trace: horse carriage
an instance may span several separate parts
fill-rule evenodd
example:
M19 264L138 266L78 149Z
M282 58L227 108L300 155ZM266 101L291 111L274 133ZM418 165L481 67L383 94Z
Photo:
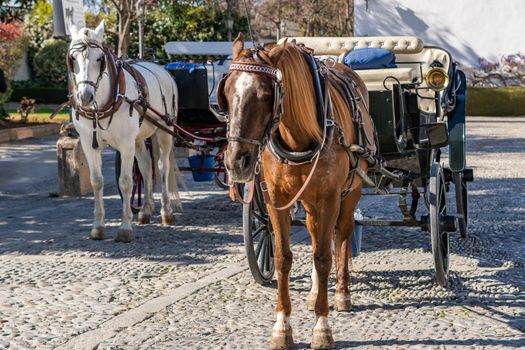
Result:
M355 221L357 225L372 226L416 226L430 234L437 284L446 287L449 270L449 234L458 230L462 239L468 238L468 182L473 180L473 171L466 166L465 147L465 108L466 86L465 75L456 66L449 52L441 48L424 45L421 39L414 37L360 37L343 38L299 37L289 38L312 49L315 56L329 64L334 61L342 62L351 50L362 48L385 48L396 55L396 67L355 70L357 74L363 79L369 92L370 112L374 122L379 144L379 152L385 161L384 166L370 170L368 175L374 182L367 185L370 189L363 194L399 194L398 206L402 215L401 220L367 218ZM243 226L248 259L252 273L256 281L262 284L269 283L274 275L272 226L268 214L260 182L256 182L253 203L243 205ZM447 207L446 196L452 182L455 190L455 214ZM422 191L426 209L419 215L418 206ZM448 166L444 166L442 156L447 153ZM441 150L448 146L448 153ZM407 202L409 194L411 201Z
M281 349L293 346L289 278L293 256L290 247L290 227L298 201L304 209L313 252L312 286L307 305L317 316L310 347L317 349L332 348L334 343L329 322L328 282L334 252L337 280L333 306L336 311L351 310L349 270L352 234L356 223L354 213L362 193L397 194L402 220L361 219L356 224L386 226L417 226L430 233L437 284L447 286L449 266L449 233L459 229L462 239L467 237L468 211L468 182L473 180L472 170L466 168L465 145L465 75L454 65L450 53L441 48L426 46L416 37L287 38L276 44L248 47L240 34L233 43L231 61L225 56L230 52L212 52L213 44L170 43L166 51L179 54L224 54L222 58L205 66L175 62L164 67L150 62L129 62L115 57L111 50L103 45L104 29L102 24L94 30L71 28L73 39L68 54L68 69L71 80L70 102L76 116L74 122L89 164L95 200L95 218L90 238L104 239L104 211L102 197L101 146L110 145L121 152L119 186L122 191L122 222L116 240L126 242L133 240L131 224L133 196L140 198L139 189L144 186L143 206L138 206L138 223L149 223L153 208L153 171L158 168L162 184L161 213L163 224L174 224L170 193L177 166L172 151L174 145L197 150L201 161L190 170L228 174L221 183L230 185L230 192L243 202L243 228L248 262L255 281L268 283L277 268L277 317L270 343L270 348ZM354 68L357 48L385 50L393 59L388 64L352 70L341 61ZM456 212L451 216L445 196L452 182L455 188ZM218 166L209 166L205 160L213 150ZM426 210L420 214L419 201L422 192ZM144 141L151 137L150 153ZM232 183L244 184L244 199L239 186ZM151 151L159 153L154 163ZM449 166L442 164L446 153ZM134 156L137 163L133 172Z
M465 148L465 106L466 84L464 73L457 69L449 52L441 48L426 46L417 37L389 37L343 38L300 37L292 39L312 49L316 57L327 62L342 61L352 50L362 48L385 48L395 54L397 67L355 70L365 83L369 92L370 108L378 138L380 155L385 159L385 167L369 171L369 178L373 180L365 194L399 194L398 206L402 215L401 220L368 218L357 220L356 224L366 226L417 226L430 234L437 283L443 286L447 284L449 265L449 233L459 230L461 238L467 238L468 208L468 182L473 180L472 170L466 167ZM232 48L221 43L171 42L166 45L166 51L172 55L208 55L223 58L203 64L173 62L165 66L175 79L181 93L175 146L197 150L200 155L198 165L180 168L197 172L213 172L215 181L223 188L228 188L227 172L224 167L224 152L227 145L225 111L218 106L216 92L219 82L228 71ZM254 279L261 284L267 284L272 280L275 269L273 260L274 248L272 229L259 177L254 185L253 200L243 204L243 231L247 258ZM141 202L141 172L135 164L132 200L133 211L138 212ZM446 195L452 182L455 190L455 213L447 212ZM417 216L421 192L423 193L426 212ZM448 146L448 166L442 166L442 148ZM205 161L213 151L214 167L206 167ZM117 154L117 177L119 176L119 158ZM305 221L298 219L293 222L302 225ZM354 235L354 247L359 246ZM360 254L354 248L353 255ZM409 194L412 201L407 202Z

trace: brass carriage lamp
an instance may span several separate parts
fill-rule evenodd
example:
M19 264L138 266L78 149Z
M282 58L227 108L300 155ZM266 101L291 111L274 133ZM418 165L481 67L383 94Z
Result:
M448 76L444 68L440 67L433 67L425 74L425 82L429 88L435 91L443 91L447 87L448 83Z

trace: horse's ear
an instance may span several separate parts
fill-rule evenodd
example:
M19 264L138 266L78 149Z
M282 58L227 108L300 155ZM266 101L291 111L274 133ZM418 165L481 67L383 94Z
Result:
M238 58L243 50L244 50L244 37L241 31L238 35L236 38L233 42L233 58L234 60Z
M94 33L95 31L96 40L101 43L103 42L104 38L104 30L105 32L104 25L104 20L102 20L95 30Z
M286 48L287 44L288 38L284 38L282 42L282 44L275 46L275 47L270 53L270 59L275 67L277 65L283 54Z
M70 34L72 39L76 38L78 34L78 29L75 24L74 24L70 21L68 25Z

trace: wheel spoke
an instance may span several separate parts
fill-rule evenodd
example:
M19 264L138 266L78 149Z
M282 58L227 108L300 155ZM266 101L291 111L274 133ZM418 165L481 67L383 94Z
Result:
M264 275L265 264L266 266L265 262L267 258L268 252L267 248L266 237L263 237L261 241L262 242L262 256L260 260L258 260L259 264L258 264L261 271L261 273L263 273Z
M271 250L271 236L268 235L266 238L267 241L266 246L267 253L265 255L265 269L266 271L270 271Z
M255 211L253 212L253 216L261 222L263 223L267 223L268 219L266 217Z
M260 253L263 246L263 241L265 240L261 239L262 240L258 241L257 246L255 251L255 255L258 260Z
M258 235L266 229L266 225L262 225L258 227L252 234L252 238L255 240Z

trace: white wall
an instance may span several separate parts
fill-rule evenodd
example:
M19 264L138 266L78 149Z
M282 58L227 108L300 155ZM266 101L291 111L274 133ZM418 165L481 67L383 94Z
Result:
M491 61L497 61L502 54L525 53L525 0L368 0L368 11L365 0L355 0L355 22L356 36L413 35L422 38L425 45L434 45L443 47L451 51L454 59L468 66L477 66L479 57L484 57Z

